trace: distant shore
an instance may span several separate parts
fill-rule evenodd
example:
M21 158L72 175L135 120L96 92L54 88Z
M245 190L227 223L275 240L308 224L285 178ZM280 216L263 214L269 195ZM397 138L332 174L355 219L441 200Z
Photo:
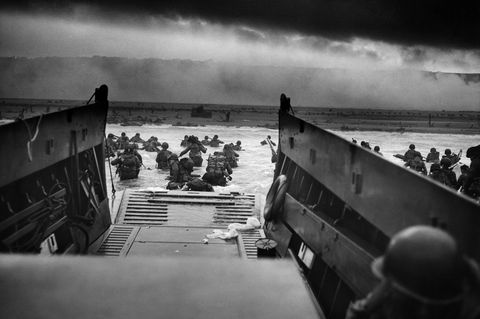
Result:
M448 134L480 134L480 112L466 111L435 111L340 108L298 107L293 106L296 115L325 129L349 131L369 131L414 132ZM132 102L118 102L112 101L110 105L107 122L128 126L138 126L146 124L168 124L178 126L199 126L216 125L232 127L263 127L273 129L278 129L277 106L218 105L206 104L156 103ZM52 112L86 103L81 101L52 100L0 99L0 119L12 120L20 116L27 118L41 113Z

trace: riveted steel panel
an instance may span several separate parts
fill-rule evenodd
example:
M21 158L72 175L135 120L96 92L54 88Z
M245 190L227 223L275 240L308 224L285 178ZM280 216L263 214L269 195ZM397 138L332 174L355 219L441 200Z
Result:
M3 160L0 169L0 188L12 182L59 162L73 155L74 150L71 132L75 130L77 137L77 143L78 153L103 143L108 103L105 103L98 103L51 113L6 124L0 126L0 136L2 136L2 150L8 153L8 157L16 160Z
M458 194L452 190L412 171L394 164L377 155L330 132L321 129L288 114L281 114L280 119L280 146L281 152L339 197L348 205L389 237L405 227L417 224L431 224L433 220L446 227L448 231L454 235L463 249L480 261L480 231L480 205L469 198ZM310 161L312 151L316 154L316 161Z
M381 253L377 251L373 252L366 249L371 248L367 243L363 243L360 239L353 236L352 234L344 233L340 229L336 228L301 204L287 194L285 202L285 213L284 220L314 252L318 257L323 259L325 263L339 275L358 295L363 295L369 292L377 282L370 269L370 265L373 259Z

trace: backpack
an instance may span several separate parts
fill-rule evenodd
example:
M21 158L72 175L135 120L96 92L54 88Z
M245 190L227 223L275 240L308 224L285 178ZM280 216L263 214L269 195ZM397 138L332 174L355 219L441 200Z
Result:
M192 172L194 167L194 161L189 158L182 158L179 163L183 168L189 172Z
M213 191L213 190L212 186L208 183L204 181L199 178L194 178L194 179L188 182L187 185L188 186L190 190L197 191Z
M209 155L209 157L207 163L207 167L210 167L214 169L222 169L222 171L225 167L226 157L221 155Z
M122 163L122 166L130 168L138 166L137 165L138 160L135 155L132 154L132 155L125 156Z

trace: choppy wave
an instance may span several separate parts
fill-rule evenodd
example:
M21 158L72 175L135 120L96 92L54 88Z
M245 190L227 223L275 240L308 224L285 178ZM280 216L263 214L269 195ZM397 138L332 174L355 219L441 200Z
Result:
M234 170L233 179L227 187L215 187L215 191L226 192L234 191L259 194L266 194L273 179L274 164L271 163L271 152L268 145L263 146L259 143L269 134L275 142L278 138L278 131L266 128L210 126L191 127L164 125L153 125L137 127L123 127L119 125L107 125L107 133L113 133L119 136L123 131L131 138L136 132L140 133L142 138L146 139L153 135L158 137L160 141L169 143L170 150L178 154L184 149L179 145L185 135L197 135L201 140L207 134L210 138L216 134L226 143L234 142L241 140L244 151L240 151L239 167ZM379 145L385 158L402 166L402 161L392 156L399 153L403 154L411 143L416 144L416 149L426 156L431 147L435 147L441 154L447 148L451 148L455 153L461 149L465 152L468 147L479 144L480 135L429 134L425 133L402 133L369 131L365 132L339 131L333 131L338 135L350 141L354 138L359 142L363 140L368 141L371 146ZM117 175L113 178L115 188L119 190L131 187L165 187L167 183L165 179L167 172L155 169L155 163L156 154L140 150L145 167L141 171L137 180L120 181ZM208 154L221 149L208 147L204 158L203 167L195 169L194 174L204 175ZM468 165L470 161L463 156L462 162ZM107 163L107 179L109 179L108 167Z

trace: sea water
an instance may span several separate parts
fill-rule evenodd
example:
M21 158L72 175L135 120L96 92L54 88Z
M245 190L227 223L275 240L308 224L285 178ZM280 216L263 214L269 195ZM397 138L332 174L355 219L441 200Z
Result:
M226 192L239 192L266 195L272 182L275 164L271 163L271 151L269 146L260 144L269 134L276 143L278 139L278 130L255 127L241 127L207 126L192 127L164 125L134 126L109 125L106 129L107 134L112 133L118 136L124 131L131 138L137 133L145 140L152 136L157 136L160 142L168 142L170 151L179 154L184 148L179 145L185 135L197 135L201 141L207 134L211 139L215 134L226 143L235 143L240 139L243 151L238 151L239 156L238 167L233 170L232 179L226 187L214 186L215 191ZM461 148L465 154L467 148L480 143L480 135L433 134L421 133L405 133L370 131L334 131L332 132L350 141L355 138L359 144L362 140L369 142L372 148L377 144L385 159L402 166L402 160L394 157L395 154L404 154L412 143L416 145L416 149L425 157L433 146L442 154L447 147L457 154ZM134 187L148 188L153 187L166 188L168 172L156 169L156 152L148 152L140 150L143 160L144 167L140 171L138 179L121 181L115 173L115 167L112 167L113 183L116 190ZM215 148L206 146L207 152L203 156L204 160L202 166L194 170L193 174L202 176L205 172L208 155L216 151L221 151L222 147ZM110 191L112 186L110 179L108 162L106 162L107 178L107 184ZM470 160L463 155L461 162L469 165ZM455 171L459 176L459 168L455 167Z

